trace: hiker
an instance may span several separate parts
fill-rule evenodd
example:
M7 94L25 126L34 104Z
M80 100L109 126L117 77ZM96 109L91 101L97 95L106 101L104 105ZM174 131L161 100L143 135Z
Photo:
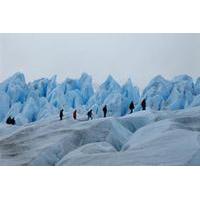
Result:
M104 118L106 117L107 113L107 106L106 104L103 108Z
M142 103L141 101L142 110L146 110L146 99L143 99Z
M9 116L6 121L7 124L11 124L12 120L11 116Z
M16 124L14 117L12 118L11 119L11 124L14 125Z
M9 116L6 121L7 124L15 125L16 123L14 117L12 119L11 116Z
M129 106L129 109L132 111L129 113L133 113L133 109L135 108L133 101L132 100Z
M91 119L92 121L93 118L92 117L93 113L92 115L92 108L89 112L88 110L87 117L88 115L88 120Z
M77 110L74 110L73 115L73 119L76 120L77 118Z
M62 120L64 115L63 112L65 110L61 109L60 111L60 115L58 116L60 116L60 120Z

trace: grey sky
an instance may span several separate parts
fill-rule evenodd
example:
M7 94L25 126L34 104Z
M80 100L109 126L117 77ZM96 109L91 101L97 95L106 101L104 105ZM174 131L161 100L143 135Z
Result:
M179 74L188 74L195 78L200 77L200 34L0 34L0 82L19 70L24 73L27 81L29 81L43 77L49 77L54 74L58 74L58 81L62 81L67 77L76 78L80 76L83 71L93 76L93 81L99 83L103 82L110 73L118 82L122 84L130 77L136 85L142 88L155 76L160 74L169 79Z

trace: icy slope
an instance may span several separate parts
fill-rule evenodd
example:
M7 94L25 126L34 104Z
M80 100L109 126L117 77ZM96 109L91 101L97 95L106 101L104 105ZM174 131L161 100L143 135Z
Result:
M139 129L130 137L128 142L123 145L121 151L116 152L112 152L112 150L103 153L99 151L98 153L84 152L83 150L87 149L89 146L84 146L76 150L71 152L65 156L62 160L58 162L58 165L200 165L200 107L196 112L195 109L188 111L175 112L163 113L165 112L158 113L154 113L154 122L146 125ZM101 149L101 148L96 146L96 148Z
M99 119L91 121L74 121L69 118L59 121L55 116L50 119L43 120L22 126L16 126L0 125L0 165L200 165L200 107L196 107L178 111L141 111L124 117Z

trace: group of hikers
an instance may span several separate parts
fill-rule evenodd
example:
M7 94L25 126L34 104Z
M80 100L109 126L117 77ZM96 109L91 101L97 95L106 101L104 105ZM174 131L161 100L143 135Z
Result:
M15 123L15 118L13 116L13 118L10 116L9 116L6 121L6 123L11 125L15 125L16 121Z
M131 112L129 113L133 113L133 111L135 108L134 102L132 100L129 106L129 108ZM142 110L146 110L146 99L143 99L141 103Z
M91 108L87 113L88 120L93 119L93 111ZM131 113L133 113L133 111L135 108L134 102L132 100L129 106L130 112ZM103 117L105 118L107 115L107 110L108 112L107 105L105 105L102 110L103 112ZM146 110L146 99L143 99L141 103L142 110ZM77 118L77 110L74 110L73 115L72 115L74 120L78 119ZM60 112L60 120L62 120L64 115L64 113L63 115L64 109L61 109Z
M15 125L16 121L15 123L15 119L13 116L13 118L10 116L9 116L6 121L7 124ZM87 113L88 120L93 119L93 111L91 108ZM130 112L131 113L133 113L133 111L135 108L134 102L132 100L129 106ZM107 115L107 110L108 112L107 105L105 105L102 110L103 112L103 117L105 118ZM143 99L141 103L142 110L146 110L146 99ZM60 112L59 117L60 115L60 120L62 120L64 115L64 113L63 115L64 109L61 109ZM77 110L74 110L73 115L72 115L74 120L78 119L77 118Z

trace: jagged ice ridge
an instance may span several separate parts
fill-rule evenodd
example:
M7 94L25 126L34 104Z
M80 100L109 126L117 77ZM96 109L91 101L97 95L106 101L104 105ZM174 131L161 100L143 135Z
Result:
M92 80L92 77L85 73L81 75L80 79L71 79L67 78L63 83L57 83L55 75L51 79L44 78L28 83L26 83L24 75L21 73L17 73L0 84L0 122L5 122L8 116L15 117L17 125L21 125L57 115L60 109L64 108L65 112L65 116L70 117L72 112L75 108L77 109L80 117L85 116L88 109L93 109L95 117L102 117L102 108L105 103L108 107L108 116L121 116L126 115L129 111L128 107L131 101L134 101L135 105L135 112L141 109L140 103L141 99L146 98L147 102L147 109L158 110L177 110L200 105L200 76L195 82L189 75L180 75L171 80L165 80L161 75L154 77L140 95L138 86L134 86L130 78L123 86L119 85L110 74L103 84L94 92Z

